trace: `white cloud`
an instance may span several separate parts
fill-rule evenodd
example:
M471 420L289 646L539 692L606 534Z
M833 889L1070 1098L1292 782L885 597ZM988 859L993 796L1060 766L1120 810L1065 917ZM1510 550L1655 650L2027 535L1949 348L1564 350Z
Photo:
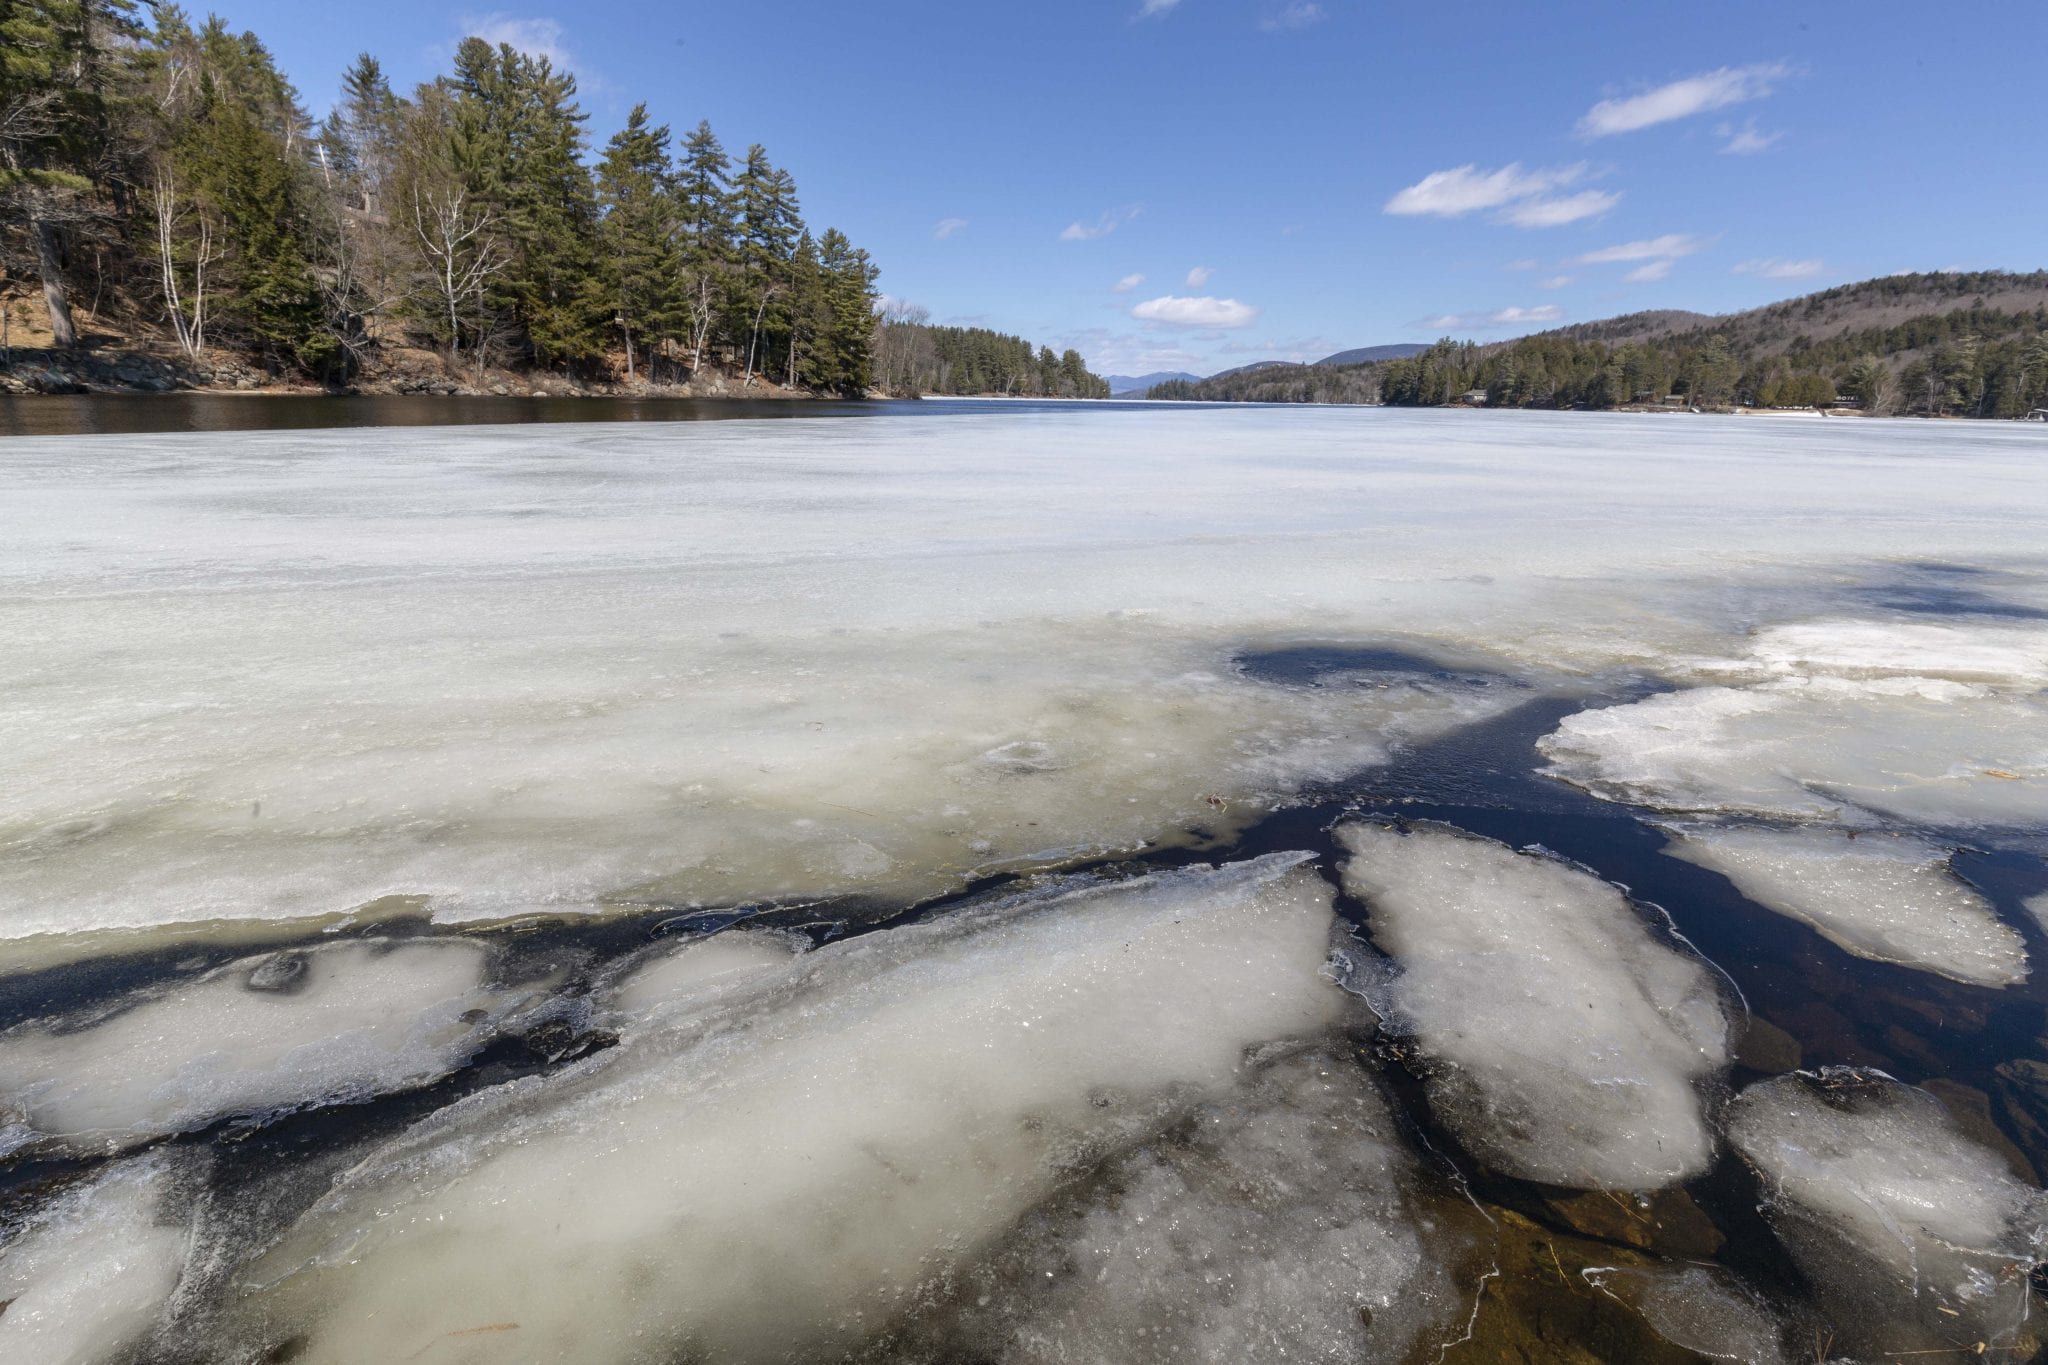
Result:
M1266 14L1260 21L1261 29L1268 32L1277 32L1297 30L1309 27L1325 19L1327 14L1320 4L1307 2L1303 0L1293 0Z
M1560 289L1567 286L1573 282L1573 277L1565 274L1559 274L1537 281L1537 287L1548 290Z
M1670 274L1673 263L1671 259L1667 258L1649 262L1630 271L1624 276L1625 282L1638 283L1652 282L1664 279Z
M1768 279L1805 279L1821 274L1824 269L1824 262L1818 259L1795 259L1765 258L1741 262L1732 267L1732 273L1753 275Z
M1619 202L1622 196L1617 192L1587 190L1569 196L1527 199L1511 205L1502 213L1501 220L1518 227L1537 228L1560 226L1605 214Z
M1135 289L1144 283L1146 278L1142 273L1134 273L1123 276L1111 290L1115 293L1127 293Z
M1457 217L1550 193L1583 177L1588 169L1584 163L1563 167L1525 171L1519 162L1488 172L1472 164L1432 173L1395 194L1382 208L1388 215Z
M564 26L554 19L522 17L503 12L492 12L480 15L466 15L459 21L464 35L479 37L493 46L506 45L530 57L546 57L557 70L566 68L572 63L564 41Z
M1534 258L1521 258L1507 263L1501 268L1511 271L1532 271L1541 268L1541 262Z
M1138 16L1140 18L1153 17L1167 12L1175 8L1180 0L1144 0Z
M1548 304L1533 307L1509 306L1486 313L1457 314L1447 313L1421 319L1412 325L1411 330L1440 334L1460 330L1488 330L1528 324L1555 322L1563 317L1562 309L1558 305Z
M1656 238L1633 241L1586 253L1576 259L1582 264L1600 264L1673 259L1695 253L1701 245L1695 238L1685 234L1667 234Z
M1681 79L1626 98L1604 100L1594 105L1578 123L1578 132L1585 137L1594 138L1629 132L1767 96L1778 82L1791 74L1791 67L1783 61L1742 67L1727 67Z
M1143 321L1173 326L1210 329L1233 329L1251 325L1259 315L1259 308L1234 300L1205 297L1181 297L1169 295L1139 303L1131 311L1133 317Z
M1098 239L1113 233L1117 228L1138 217L1142 209L1138 206L1127 206L1106 211L1092 225L1076 220L1060 233L1060 241L1077 241Z
M1196 266L1188 272L1185 282L1188 288L1200 288L1206 285L1212 277L1214 272L1211 268L1204 266Z
M1720 149L1722 154L1749 155L1762 152L1776 145L1784 136L1783 131L1761 132L1752 120L1739 130L1725 123L1716 128L1716 135L1728 139Z
M1188 371L1202 373L1213 367L1208 358L1180 345L1177 338L1163 338L1159 335L1113 331L1101 328L1089 328L1052 336L1051 343L1056 351L1072 348L1088 359L1090 369L1099 374L1139 375L1161 371Z
M939 240L945 240L950 238L968 225L968 221L964 219L955 217L949 217L939 221L935 226L933 236Z

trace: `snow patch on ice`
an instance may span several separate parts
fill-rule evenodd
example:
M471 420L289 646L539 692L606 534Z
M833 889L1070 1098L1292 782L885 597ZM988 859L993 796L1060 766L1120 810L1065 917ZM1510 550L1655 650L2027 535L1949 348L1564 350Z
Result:
M1846 951L1873 960L1917 967L1973 984L2004 987L2024 980L2028 973L2025 947L2018 933L2000 921L1990 904L1951 871L1949 849L1924 840L1809 828L1784 829L1676 825L1665 853L1725 876L1748 898L1807 924Z
M1714 1148L1694 1086L1729 1062L1729 1022L1717 978L1696 958L1658 940L1621 890L1579 869L1442 826L1419 825L1408 832L1362 822L1341 827L1337 838L1354 855L1342 868L1345 888L1369 904L1372 942L1399 966L1377 1001L1390 1027L1413 1038L1435 1065L1428 1085L1433 1105L1468 1148L1503 1172L1565 1186L1627 1190L1656 1189L1705 1170Z
M2010 1348L2031 1307L2028 1273L2048 1252L2048 1194L2017 1181L1999 1155L1967 1138L1936 1097L1873 1072L1832 1069L1773 1078L1747 1088L1729 1107L1727 1137L1765 1182L1769 1214L1781 1238L1819 1289L1848 1346L1887 1351L1953 1348L1958 1341Z
M1027 893L818 948L628 1036L619 1046L554 1075L501 1086L456 1104L364 1161L258 1267L257 1333L305 1332L305 1362L403 1359L433 1343L447 1361L500 1359L513 1339L521 1356L606 1361L693 1357L738 1362L820 1358L866 1340L990 1237L1123 1144L1248 1080L1247 1047L1320 1032L1340 1017L1345 997L1325 977L1332 891L1293 854L1215 869L1190 870L1060 894ZM517 1339L471 1329L517 1323Z

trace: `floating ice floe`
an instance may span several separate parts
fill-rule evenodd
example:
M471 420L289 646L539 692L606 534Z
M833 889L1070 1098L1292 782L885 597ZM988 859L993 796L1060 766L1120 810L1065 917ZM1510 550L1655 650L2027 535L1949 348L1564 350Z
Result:
M877 1334L987 1240L1112 1152L1249 1080L1248 1047L1323 1031L1341 1016L1345 998L1326 977L1332 892L1295 854L1189 871L1058 894L1029 893L815 949L625 1037L621 1045L553 1075L510 1083L460 1101L363 1161L244 1277L265 1287L246 1305L256 1343L301 1336L300 1362L404 1360L431 1349L438 1361L711 1359L728 1362L821 1360Z
M1539 744L1552 774L1608 799L1667 811L1824 820L1868 827L1890 818L1943 827L2032 828L2048 825L2048 698L2041 692L2043 631L1991 625L1957 627L1854 621L1781 628L1760 633L1749 660L1699 665L1698 677L1750 676L1747 685L1703 685L1569 716Z
M636 1018L671 1008L699 1008L715 995L743 988L752 978L787 967L792 956L809 946L797 935L772 931L729 930L704 938L685 942L634 962L602 997L601 1008L608 1013Z
M1739 1362L1743 1365L1784 1365L1783 1329L1768 1304L1724 1270L1711 1265L1696 1263L1671 1266L1641 1267L1594 1267L1582 1272L1586 1281L1637 1312L1660 1338L1710 1359Z
M350 941L243 959L186 980L148 987L82 1018L31 1022L0 1035L0 1112L9 1122L0 1136L9 1146L68 1152L109 1151L234 1117L274 1114L314 1104L356 1101L433 1082L467 1063L521 996L486 985L487 950L469 940Z
M62 1194L17 1229L0 1250L0 1360L30 1365L112 1365L156 1326L181 1277L192 1250L189 1229L161 1221L169 1177L167 1163L153 1155L111 1166L95 1178Z
M1925 840L1811 827L1783 829L1684 825L1673 827L1667 854L1726 876L1745 897L1805 923L1847 951L1863 958L1921 968L1970 984L2002 986L2024 981L2029 971L2021 936L1998 918L1991 905L1949 868L1950 850Z
M1730 1026L1718 979L1700 960L1658 939L1621 889L1573 867L1442 826L1419 825L1409 832L1363 822L1340 827L1337 838L1353 855L1342 870L1345 888L1369 904L1371 940L1399 969L1368 994L1391 1028L1412 1038L1432 1064L1428 1087L1433 1107L1471 1151L1503 1172L1559 1185L1624 1190L1652 1190L1706 1170L1714 1149L1695 1086L1728 1064Z
M1727 1137L1763 1180L1773 1227L1819 1290L1845 1347L1882 1353L1941 1350L2009 1352L2020 1344L2031 1306L2029 1271L2048 1254L2048 1193L2018 1181L1998 1155L1966 1137L1936 1097L1873 1072L1829 1069L1773 1078L1749 1087L1729 1106Z
M1203 1105L1161 1137L1111 1161L1078 1188L1032 1212L954 1280L949 1295L855 1356L878 1365L944 1365L965 1360L1040 1365L1085 1361L1137 1364L1284 1361L1308 1365L1430 1358L1421 1350L1465 1329L1478 1273L1469 1225L1480 1215L1427 1192L1385 1102L1348 1056L1318 1051L1277 1061L1237 1096Z

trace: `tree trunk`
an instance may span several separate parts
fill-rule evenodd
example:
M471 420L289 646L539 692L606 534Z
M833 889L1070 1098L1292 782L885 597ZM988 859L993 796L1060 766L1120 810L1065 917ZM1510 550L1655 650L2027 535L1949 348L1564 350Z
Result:
M55 227L46 219L38 215L32 223L32 234L35 240L38 264L54 346L61 349L75 348L77 341L62 273Z

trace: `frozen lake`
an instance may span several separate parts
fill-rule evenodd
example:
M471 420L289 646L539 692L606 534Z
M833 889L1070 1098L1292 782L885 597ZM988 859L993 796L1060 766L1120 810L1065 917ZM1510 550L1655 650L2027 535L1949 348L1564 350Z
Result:
M2048 987L2048 435L2024 425L1429 411L930 404L757 420L11 436L0 454L0 1152L6 1152L0 1358L67 1360L1117 1361L1549 1358L1569 1342L1611 1360L1784 1360L1975 1348L2022 1360L2038 1347L2030 1272L2048 1244Z

